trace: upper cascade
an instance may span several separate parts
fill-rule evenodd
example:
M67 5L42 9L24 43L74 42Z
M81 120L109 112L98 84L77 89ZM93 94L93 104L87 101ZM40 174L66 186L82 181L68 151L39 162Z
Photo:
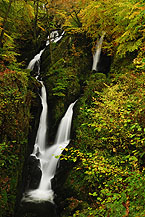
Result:
M60 40L61 40L62 36L63 38L64 32L64 30L61 34L61 36L57 30L53 31L51 34L50 32L50 37L49 35L46 42L46 46L48 46L50 43L50 41L56 43Z
M34 57L29 63L27 69L33 70L35 65L35 63L40 61L40 58L45 49L42 50L36 55ZM39 69L38 72L40 72Z
M33 70L35 66L36 62L38 65L38 73L37 71L38 76L36 78L40 75L40 60L41 56L43 53L45 49L45 48L43 49L36 55L34 57L29 63L27 67L27 69ZM55 30L51 32L50 35L50 37L49 35L46 42L46 46L48 46L50 43L50 41L54 43L58 43L56 42L60 41L64 34L64 30L60 35L58 30Z

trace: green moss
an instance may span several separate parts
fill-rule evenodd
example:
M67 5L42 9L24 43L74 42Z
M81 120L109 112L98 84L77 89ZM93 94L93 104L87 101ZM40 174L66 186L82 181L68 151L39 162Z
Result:
M44 72L44 78L46 85L48 89L48 99L50 104L56 105L52 107L52 111L54 119L52 123L58 123L58 122L66 110L69 104L75 100L80 94L83 85L85 85L84 80L89 76L90 72L90 60L88 45L84 39L84 36L80 35L81 36L75 36L77 35L72 36L66 34L60 42L60 43L53 48L51 56L53 57L53 61L48 64L47 68L42 69ZM48 49L44 55L50 57ZM42 67L43 65L43 56L42 58ZM84 45L82 42L83 39Z
M89 70L87 58L83 51L84 47L83 48L79 47L77 49L79 50L74 49L74 39L67 35L60 41L59 45L53 45L51 56L48 48L44 53L42 57L42 74L44 78L46 89L47 87L49 106L53 119L52 121L54 126L56 125L66 110L68 106L71 102L75 101L79 95L81 90L80 87L82 85L82 81L84 81L83 77L87 78ZM80 58L82 59L80 63Z

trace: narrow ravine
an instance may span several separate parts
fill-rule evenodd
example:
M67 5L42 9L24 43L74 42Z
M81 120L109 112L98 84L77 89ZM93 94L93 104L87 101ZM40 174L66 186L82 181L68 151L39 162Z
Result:
M60 122L55 138L54 144L49 147L47 145L46 136L48 133L48 125L49 125L47 116L49 111L47 100L47 94L45 86L41 78L41 71L40 66L41 60L41 56L45 49L45 48L38 53L40 54L35 55L28 65L28 69L32 70L35 68L37 69L36 78L41 85L40 99L41 99L42 110L40 115L40 119L35 141L33 151L30 156L37 164L35 168L39 169L39 174L41 174L41 178L37 181L39 182L38 187L33 187L33 182L30 187L29 185L23 194L21 201L23 205L22 213L26 213L33 212L39 217L39 211L37 210L39 206L43 203L49 204L48 208L53 207L53 216L51 211L45 216L48 217L57 216L55 208L55 203L54 201L55 197L55 193L52 187L52 181L55 175L56 170L59 160L60 156L63 151L68 145L70 141L70 136L72 119L73 115L73 108L77 100L70 104L64 116ZM104 33L96 45L96 50L93 59L93 64L92 69L97 71L97 65L100 58L101 48L103 41ZM57 31L53 31L48 39L47 38L46 46L49 46L50 39L52 43L57 43L63 36L64 32L60 36ZM37 209L32 211L32 207L37 205L38 205Z
M71 127L73 112L73 108L77 100L75 102L71 103L66 112L59 125L55 140L53 145L49 147L46 146L47 143L46 138L47 133L48 125L49 124L47 120L48 113L47 94L45 86L41 78L40 59L42 54L45 48L38 53L40 54L35 55L28 65L28 69L33 70L36 65L37 67L37 73L36 78L41 85L41 91L40 96L42 108L41 114L33 151L30 156L37 164L35 168L38 168L41 172L41 177L40 182L37 189L33 188L33 186L27 187L26 191L23 194L21 201L21 206L22 206L19 210L16 215L17 217L21 212L21 216L25 214L25 213L29 213L34 212L38 217L40 209L34 211L32 207L39 203L39 205L46 203L48 208L50 206L50 211L45 216L51 217L53 216L57 216L55 209L54 199L55 197L55 192L53 191L51 183L53 178L55 175L56 168L61 154L70 141L70 137ZM46 46L49 46L50 40L54 43L58 42L63 36L64 32L60 36L57 31L53 31L50 36L51 37L47 39ZM44 208L43 212L44 214L45 210Z

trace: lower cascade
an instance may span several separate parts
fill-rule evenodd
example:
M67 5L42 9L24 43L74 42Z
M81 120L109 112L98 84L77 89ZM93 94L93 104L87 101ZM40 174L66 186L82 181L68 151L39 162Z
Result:
M76 102L72 103L71 103L66 112L60 123L56 136L54 144L50 147L46 148L45 146L46 128L46 107L47 109L46 102L46 91L42 82L41 99L43 108L41 114L40 121L38 129L35 143L33 152L31 155L35 156L36 158L40 160L40 168L42 172L40 183L38 188L34 190L30 190L23 195L22 201L27 202L33 202L37 203L44 201L48 201L52 203L53 203L54 197L54 193L51 186L51 181L54 177L57 165L58 162L61 154L70 141L70 137L71 125L73 113L73 108Z

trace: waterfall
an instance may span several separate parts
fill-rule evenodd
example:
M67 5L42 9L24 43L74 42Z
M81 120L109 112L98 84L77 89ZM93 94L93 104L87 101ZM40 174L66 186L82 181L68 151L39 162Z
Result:
M34 190L27 192L23 198L23 201L30 202L36 202L49 201L53 203L54 195L54 193L51 187L51 181L55 174L56 168L61 154L70 141L70 135L71 125L73 113L73 108L76 102L76 101L73 103L71 103L66 112L59 125L54 144L50 147L46 149L41 151L39 149L39 155L38 159L40 159L40 166L42 173L42 175L39 186L36 190Z
M47 124L47 112L48 108L47 103L46 90L44 85L42 81L39 82L42 84L40 99L41 97L42 109L42 110L40 118L39 126L37 132L34 148L33 153L34 155L39 151L37 150L41 151L45 150L46 140Z
M29 63L27 69L33 70L36 63L38 64L38 76L36 78L39 76L40 72L40 60L41 56L45 49L45 48L43 49L36 55L34 57ZM56 31L52 31L50 34L50 38L49 35L46 42L46 46L48 46L50 43L50 41L54 43L58 42L63 37L64 33L64 30L60 36L57 30L54 30Z
M36 55L34 57L30 62L28 65L27 69L33 70L36 63L37 61L38 65L39 65L40 61L40 58L45 49L42 50ZM40 72L40 67L39 67L38 71L38 75Z
M64 32L64 30L60 36L57 30L56 30L54 31L50 34L50 37L49 35L46 42L46 46L48 46L50 42L50 41L56 43L60 40L61 40L62 36L63 38Z
M72 110L74 105L76 102L76 101L70 105L65 115L61 121L59 126L58 131L56 135L55 142L55 144L60 144L69 140L70 138L71 122L72 120L73 110Z
M37 63L38 69L38 74L36 78L41 84L42 85L40 98L41 98L42 110L40 118L39 126L38 128L34 147L33 152L31 155L40 160L40 167L42 174L39 186L37 189L26 192L24 194L22 201L27 202L37 202L48 201L52 203L53 203L54 197L54 193L51 186L51 181L55 174L56 169L59 158L65 147L69 144L70 140L70 135L72 118L73 114L73 108L76 102L72 103L71 103L66 112L60 123L56 136L55 140L54 145L48 148L46 147L46 143L47 121L47 113L48 109L47 104L47 99L46 90L44 85L43 82L38 80L38 78L40 74L40 60L41 56L45 49L45 48L38 53L30 62L27 68L33 70L36 63ZM59 41L62 37L64 33L64 31L59 37L58 31L53 31L48 38L47 43L46 41L46 46L49 45L50 41L54 42L55 43Z
M98 71L97 67L100 57L101 51L103 40L105 33L106 32L104 32L98 42L96 46L96 51L94 55L93 56L93 63L92 70Z
M41 56L45 49L44 47L37 55L34 56L34 57L29 63L27 67L27 69L33 70L35 66L36 63L37 65L37 74L36 78L41 84L42 85L40 98L41 98L42 107L42 111L41 113L39 125L35 142L34 149L32 155L35 155L39 151L41 150L42 152L45 148L46 135L47 127L47 112L48 108L47 107L46 90L44 85L43 82L38 80L38 78L40 74L40 60ZM61 35L60 36L57 30L50 32L50 39L48 35L48 37L46 42L46 46L48 46L50 42L51 41L55 43L57 42L63 37L64 33L63 31Z

